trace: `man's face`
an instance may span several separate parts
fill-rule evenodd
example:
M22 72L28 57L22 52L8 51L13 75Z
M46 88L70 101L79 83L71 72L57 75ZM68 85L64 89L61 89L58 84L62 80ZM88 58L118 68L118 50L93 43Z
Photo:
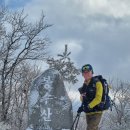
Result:
M85 80L90 80L92 77L93 76L92 71L84 71L82 74Z

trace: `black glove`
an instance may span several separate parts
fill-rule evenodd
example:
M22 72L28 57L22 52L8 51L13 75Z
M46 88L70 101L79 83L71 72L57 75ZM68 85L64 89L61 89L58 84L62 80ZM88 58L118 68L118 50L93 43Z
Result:
M86 113L90 112L92 110L89 106L88 104L87 106L83 106L83 111Z
M83 106L80 106L78 109L77 113L79 113L83 112Z

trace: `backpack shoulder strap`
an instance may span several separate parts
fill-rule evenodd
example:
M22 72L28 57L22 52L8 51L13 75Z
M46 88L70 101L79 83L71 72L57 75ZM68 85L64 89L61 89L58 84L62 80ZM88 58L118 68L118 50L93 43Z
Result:
M93 84L95 84L99 81L101 81L99 77L98 76L94 76L92 79Z

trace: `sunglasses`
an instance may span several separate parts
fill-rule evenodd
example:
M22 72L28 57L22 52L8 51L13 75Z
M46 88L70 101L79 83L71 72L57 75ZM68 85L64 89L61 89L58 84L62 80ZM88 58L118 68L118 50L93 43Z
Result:
M82 68L82 72L87 72L91 71L91 68L89 66L85 66Z

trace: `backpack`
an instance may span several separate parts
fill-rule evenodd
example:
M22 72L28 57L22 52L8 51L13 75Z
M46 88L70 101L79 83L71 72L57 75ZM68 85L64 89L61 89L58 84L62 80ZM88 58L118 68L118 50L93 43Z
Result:
M92 77L97 81L100 81L102 83L103 89L103 93L101 103L98 105L97 106L102 110L106 110L110 108L111 106L111 99L109 95L109 83L108 85L107 80L102 77L102 75L100 75Z

